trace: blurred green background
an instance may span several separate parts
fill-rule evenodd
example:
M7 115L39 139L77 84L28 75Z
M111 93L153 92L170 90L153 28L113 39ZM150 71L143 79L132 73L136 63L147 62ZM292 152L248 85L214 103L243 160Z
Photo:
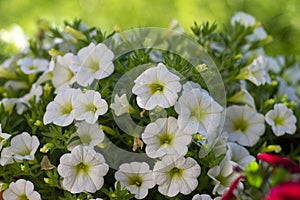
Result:
M274 55L280 54L287 55L300 55L300 0L173 0L105 0L7 0L0 0L0 29L7 28L12 24L19 24L24 30L26 35L33 36L37 34L37 28L36 24L38 19L45 19L52 23L59 25L63 25L64 20L72 21L75 18L81 18L86 25L99 27L106 32L112 32L114 25L120 25L123 30L135 27L146 26L167 27L172 19L177 19L180 24L188 33L195 20L199 23L206 21L217 22L219 28L223 28L223 24L228 24L234 12L243 11L253 15L259 21L260 21L267 32L272 35L274 41L267 46L267 53Z

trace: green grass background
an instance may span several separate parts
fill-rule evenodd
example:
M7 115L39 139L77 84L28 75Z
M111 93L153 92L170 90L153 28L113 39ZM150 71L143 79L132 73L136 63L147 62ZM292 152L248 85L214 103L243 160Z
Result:
M219 28L223 28L223 25L228 23L234 12L241 11L247 12L256 17L257 21L260 21L268 33L272 35L274 41L267 46L267 52L272 55L282 54L285 55L300 55L300 0L172 0L71 0L0 0L0 29L9 27L12 24L17 24L21 26L27 35L34 36L37 32L37 28L36 24L38 19L45 19L54 24L62 25L64 20L72 20L75 18L81 18L85 24L89 26L97 26L107 32L112 32L114 25L120 25L123 30L143 26L167 27L172 19L177 19L182 27L188 32L195 21L199 23L204 21L217 22Z

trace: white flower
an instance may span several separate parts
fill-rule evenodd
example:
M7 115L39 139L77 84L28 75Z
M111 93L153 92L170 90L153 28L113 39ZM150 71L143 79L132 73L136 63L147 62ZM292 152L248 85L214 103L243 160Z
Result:
M197 194L193 196L192 200L221 200L221 197L217 197L213 199L212 199L210 195L206 194L203 194L199 195L201 194Z
M215 185L215 186L212 192L213 192L213 194L219 193L217 194L222 195L230 186L234 181L235 179L239 177L239 174L234 172L232 164L230 162L226 156L221 162L220 164L208 170L207 175L214 181ZM239 182L238 187L242 187L242 183L240 183Z
M153 170L155 174L158 187L158 191L162 194L167 196L172 197L176 196L179 192L185 195L189 194L198 187L198 182L197 177L200 175L201 169L198 163L194 159L189 157L187 158L181 157L177 158L170 156L164 156L161 161L156 162Z
M240 73L238 74L236 78L240 80L248 80L250 81L257 86L264 85L267 81L268 77L267 68L267 60L264 56L260 56L253 60L253 61L251 64L241 69Z
M256 19L252 16L246 13L242 12L236 12L234 16L231 19L231 24L233 27L236 22L237 22L246 27L254 26L256 23Z
M3 145L7 139L11 137L11 135L6 133L3 133L2 130L2 126L0 123L0 152L1 150L3 146Z
M29 101L34 99L36 104L37 103L40 101L40 98L43 93L43 90L41 86L39 85L33 84L29 93L20 98L19 97L19 102L17 104L17 108L16 106L17 112L17 113L21 115L26 109L31 107L30 106Z
M115 115L118 116L122 115L126 113L130 113L130 110L133 109L129 103L127 98L126 94L121 95L120 97L116 94L114 97L114 104L113 102L110 106L110 108L114 110Z
M35 200L41 200L41 198L40 194L36 191L34 191L34 186L32 182L22 179L20 179L15 182L10 183L9 188L4 191L3 194L3 199L6 200L18 200L22 199Z
M78 96L78 95L82 93L79 89L68 89L66 90L60 91L54 99L54 101L50 102L47 106L45 114L43 119L44 123L44 124L48 124L52 122L57 125L62 126L67 126L71 124L73 122L74 118L73 102Z
M199 133L206 137L210 134L214 133L216 131L219 124L220 123L221 113L223 109L207 92L203 92L197 88L192 89L184 91L178 101L175 105L175 111L179 114L178 119L178 123L180 128L184 130L184 132L192 134Z
M146 197L148 193L148 189L152 188L154 187L156 183L154 178L153 173L149 168L148 164L144 162L132 162L130 163L125 163L121 165L120 165L119 169L115 174L115 179L120 182L122 188L124 187L130 191L130 193L135 194L135 198L140 199L142 199Z
M72 70L77 71L76 78L77 83L85 87L91 84L94 80L95 79L100 80L98 79L103 79L109 76L113 73L114 69L113 61L114 55L112 51L104 44L101 43L97 45L91 43L89 46L85 47L80 50L79 51L77 56L79 57L80 61L79 63L74 63L71 67Z
M296 124L297 120L293 113L294 112L290 109L284 104L280 103L281 104L276 104L274 105L274 109L266 113L265 118L266 122L271 126L273 131L276 136L280 136L286 134L284 133L290 134L294 134L296 131Z
M71 70L70 67L73 64L77 62L78 64L78 57L77 57L71 53L68 53L63 56L58 56L54 66L54 68L52 72L53 74L52 78L52 82L55 88L56 88L56 92L60 90L63 90L69 88L74 82L75 84L76 79L75 75L75 71Z
M21 134L17 135L13 138L12 139L10 143L10 146L3 149L1 153L0 163L2 166L16 162L22 162L23 159L28 160L34 160L34 155L40 143L37 137L29 135L26 131Z
M22 59L21 59L16 63L21 66L21 70L26 74L31 74L39 72L43 72L44 71L48 68L49 62L48 60L44 59L32 59L27 57Z
M144 71L140 76L135 79L135 84L132 89L133 94L137 95L137 102L138 106L147 110L151 110L158 106L164 108L168 108L172 106L176 103L178 97L177 93L181 91L181 86L179 82L180 78L176 75L170 72L164 64L160 63L155 67L153 67Z
M104 176L108 173L109 167L105 162L104 157L99 153L97 153L92 147L77 146L69 153L63 155L60 159L60 163L57 169L59 174L59 175L63 177L62 185L64 188L72 193L76 193L87 192L93 193L100 189L104 183L103 175Z
M250 107L256 110L256 108L255 104L254 99L251 95L246 89L242 88L240 91L228 99L229 102L238 104L241 103L249 105Z
M256 160L254 159L256 158L249 154L248 150L244 147L238 144L230 142L228 142L227 145L228 149L226 153L227 158L228 158L233 165L237 165L241 167L242 168L250 162Z
M190 134L186 134L182 129L178 128L177 121L173 116L168 118L162 118L158 119L154 122L147 125L142 135L142 139L146 146L146 150L145 148L146 153L149 157L154 158L162 157L165 155L183 156L187 153L188 149L187 145L190 143L192 138Z
M255 145L258 141L261 135L263 135L265 130L264 117L263 115L258 113L253 109L246 105L244 106L239 106L235 105L233 106L227 107L225 124L223 129L229 133L229 141L235 141L240 144L244 146L251 146Z
M68 145L68 150L72 150L75 146L80 145L88 146L93 147L97 145L103 141L104 139L104 133L97 123L93 124L89 124L84 121L74 124L77 128L77 131L71 135L69 141L73 141ZM73 139L77 137L79 137L79 138L75 140Z
M87 90L86 92L78 95L74 101L74 116L76 120L84 120L88 123L93 124L97 121L99 115L102 115L106 113L108 109L108 105L106 101L105 100L101 98L101 94L99 92L92 90Z
M14 107L18 102L19 104L19 99L17 98L3 98L0 102L0 106L3 105L5 111L9 113L10 115L13 111Z

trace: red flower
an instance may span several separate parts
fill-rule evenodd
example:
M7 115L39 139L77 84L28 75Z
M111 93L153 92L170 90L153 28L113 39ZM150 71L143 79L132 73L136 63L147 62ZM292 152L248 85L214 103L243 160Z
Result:
M298 165L294 162L285 157L278 155L267 153L260 153L257 155L257 159L260 160L264 161L268 163L273 166L278 167L283 167L288 170L292 173L299 173L300 171L300 166Z
M239 176L231 185L228 191L222 196L221 200L230 200L230 198L234 196L233 192L237 187L238 184L243 177L244 179L244 176Z
M281 184L280 184L272 188L271 189L268 196L264 198L266 199L263 200L300 200L300 183L292 182L286 182Z

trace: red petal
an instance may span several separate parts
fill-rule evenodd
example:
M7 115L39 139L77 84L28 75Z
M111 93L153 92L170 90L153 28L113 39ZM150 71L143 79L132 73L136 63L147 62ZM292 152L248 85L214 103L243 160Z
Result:
M230 198L234 196L233 192L237 187L238 184L243 177L244 179L244 176L239 176L231 185L228 191L222 196L221 200L230 200Z
M263 200L300 200L300 183L292 182L286 182L271 188L271 189L268 196Z

